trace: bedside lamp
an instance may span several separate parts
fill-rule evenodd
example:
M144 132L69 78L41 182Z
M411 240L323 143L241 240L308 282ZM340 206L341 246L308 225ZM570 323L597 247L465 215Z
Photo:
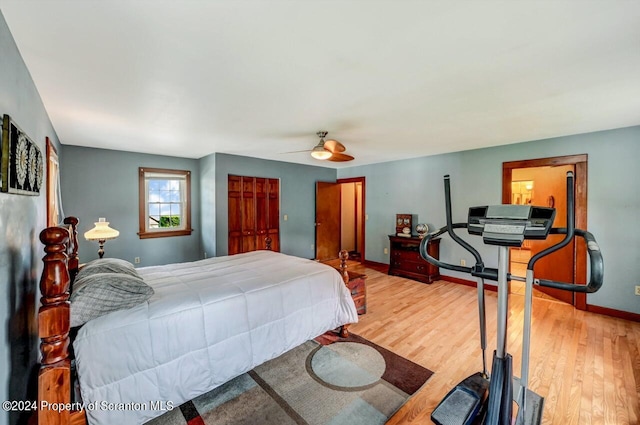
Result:
M109 227L109 222L105 222L105 218L99 218L99 221L94 223L95 227L84 233L84 237L88 240L97 240L99 244L99 251L98 249L99 258L103 258L104 252L104 244L106 240L113 239L119 236L119 231L116 230Z

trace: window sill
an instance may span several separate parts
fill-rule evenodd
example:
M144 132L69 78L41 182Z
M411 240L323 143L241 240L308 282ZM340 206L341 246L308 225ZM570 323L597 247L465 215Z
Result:
M192 229L186 230L164 231L142 232L137 232L140 239L160 238L164 237L183 236L187 235L191 235Z

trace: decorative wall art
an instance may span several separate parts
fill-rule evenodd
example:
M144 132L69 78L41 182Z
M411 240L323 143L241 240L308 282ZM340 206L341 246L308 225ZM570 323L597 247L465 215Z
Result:
M3 118L2 127L1 159L0 164L1 186L0 191L9 193L38 196L40 192L40 189L44 179L44 169L43 156L37 145L13 122L9 116L5 114Z

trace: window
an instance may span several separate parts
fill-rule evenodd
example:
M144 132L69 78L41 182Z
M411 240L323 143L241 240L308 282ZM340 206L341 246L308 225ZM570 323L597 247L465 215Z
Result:
M178 170L147 168L140 167L139 172L139 234L140 239L185 235L191 235L190 180L190 171Z

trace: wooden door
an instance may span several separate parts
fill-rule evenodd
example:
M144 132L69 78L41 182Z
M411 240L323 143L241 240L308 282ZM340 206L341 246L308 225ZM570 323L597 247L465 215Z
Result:
M316 182L316 221L315 225L316 241L316 260L321 261L338 258L338 254L340 250L340 219L341 189L340 184L336 183L322 182Z
M254 251L256 248L256 205L255 196L256 178L242 176L242 191L241 195L242 203L242 252Z
M280 244L279 235L279 180L266 178L228 175L228 255L251 251L258 249L266 249L266 239L268 235L272 240L271 248L274 251L279 251Z
M266 245L268 212L268 197L267 193L268 189L267 183L267 179L263 178L255 178L255 185L256 221L255 234L256 232L255 243L256 249L266 249Z
M272 241L271 243L272 251L278 252L280 251L279 230L279 206L280 202L279 179L267 179L267 194L268 198L267 207L268 212L267 215L267 233Z
M242 194L241 177L229 175L228 178L228 255L231 255L243 252L242 249Z
M552 227L566 227L567 206L566 201L566 171L575 171L572 165L553 167L544 167L537 169L533 199L533 205L548 206L552 202L556 210L556 216ZM564 282L574 282L574 244L570 244L535 263L534 276L538 278ZM565 235L549 235L546 240L533 240L529 241L532 256L555 244L559 243ZM566 291L538 286L537 289L559 300L570 304L574 303L573 297L574 293Z

